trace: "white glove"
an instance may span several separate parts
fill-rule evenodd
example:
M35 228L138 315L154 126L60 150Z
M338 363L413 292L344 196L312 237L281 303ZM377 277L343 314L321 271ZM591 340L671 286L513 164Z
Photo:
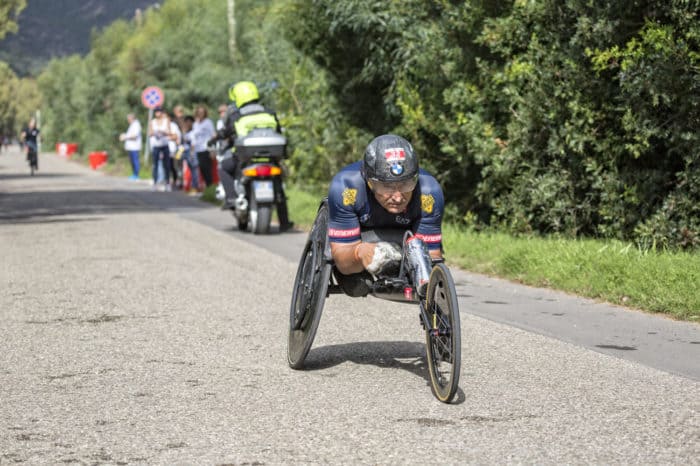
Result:
M402 252L399 246L395 243L383 242L378 242L376 245L371 263L367 266L366 270L373 275L377 275L386 265L393 263L399 263L402 259Z

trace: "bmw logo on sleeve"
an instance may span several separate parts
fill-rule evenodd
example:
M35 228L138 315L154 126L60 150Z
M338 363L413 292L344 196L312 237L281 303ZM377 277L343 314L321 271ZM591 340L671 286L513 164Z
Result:
M395 176L399 176L404 172L404 168L402 164L396 162L392 164L390 168L390 172Z

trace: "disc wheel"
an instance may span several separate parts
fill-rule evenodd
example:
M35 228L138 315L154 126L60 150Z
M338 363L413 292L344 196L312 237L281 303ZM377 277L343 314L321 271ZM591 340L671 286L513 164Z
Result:
M427 358L433 394L442 402L447 403L451 402L458 389L461 363L461 337L459 311L455 285L448 268L443 263L434 265L430 277L426 297L426 311L431 324L430 328L426 329L426 346Z
M325 204L320 208L301 257L295 280L290 309L290 323L287 350L288 362L291 368L298 369L303 367L304 361L312 345L320 320L327 293L332 265L325 257L327 241L328 210Z

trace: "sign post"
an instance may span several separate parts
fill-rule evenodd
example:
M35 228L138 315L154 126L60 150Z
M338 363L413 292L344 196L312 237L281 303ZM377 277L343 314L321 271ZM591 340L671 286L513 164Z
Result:
M142 91L141 98L142 102L145 107L149 109L146 136L147 140L146 142L145 161L148 161L151 148L150 147L150 139L148 136L148 129L150 126L153 115L153 109L163 105L164 99L164 93L159 87L153 86L149 86Z

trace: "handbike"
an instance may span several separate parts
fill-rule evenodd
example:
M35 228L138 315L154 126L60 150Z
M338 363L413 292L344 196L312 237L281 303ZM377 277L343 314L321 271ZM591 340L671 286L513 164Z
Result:
M27 159L30 169L30 175L33 176L38 169L38 154L36 149L28 145L27 155Z
M424 299L419 296L407 270L405 254L397 273L387 276L372 277L369 283L369 294L382 299L419 304L420 324L425 331L427 360L432 391L436 399L449 404L457 393L461 363L461 336L458 303L454 281L446 265L441 262L434 263L431 271L426 293ZM325 300L331 294L347 294L335 276L328 238L328 200L324 200L318 210L317 215L306 242L296 274L290 309L290 317L287 350L288 364L295 369L301 369L310 350L319 324Z

